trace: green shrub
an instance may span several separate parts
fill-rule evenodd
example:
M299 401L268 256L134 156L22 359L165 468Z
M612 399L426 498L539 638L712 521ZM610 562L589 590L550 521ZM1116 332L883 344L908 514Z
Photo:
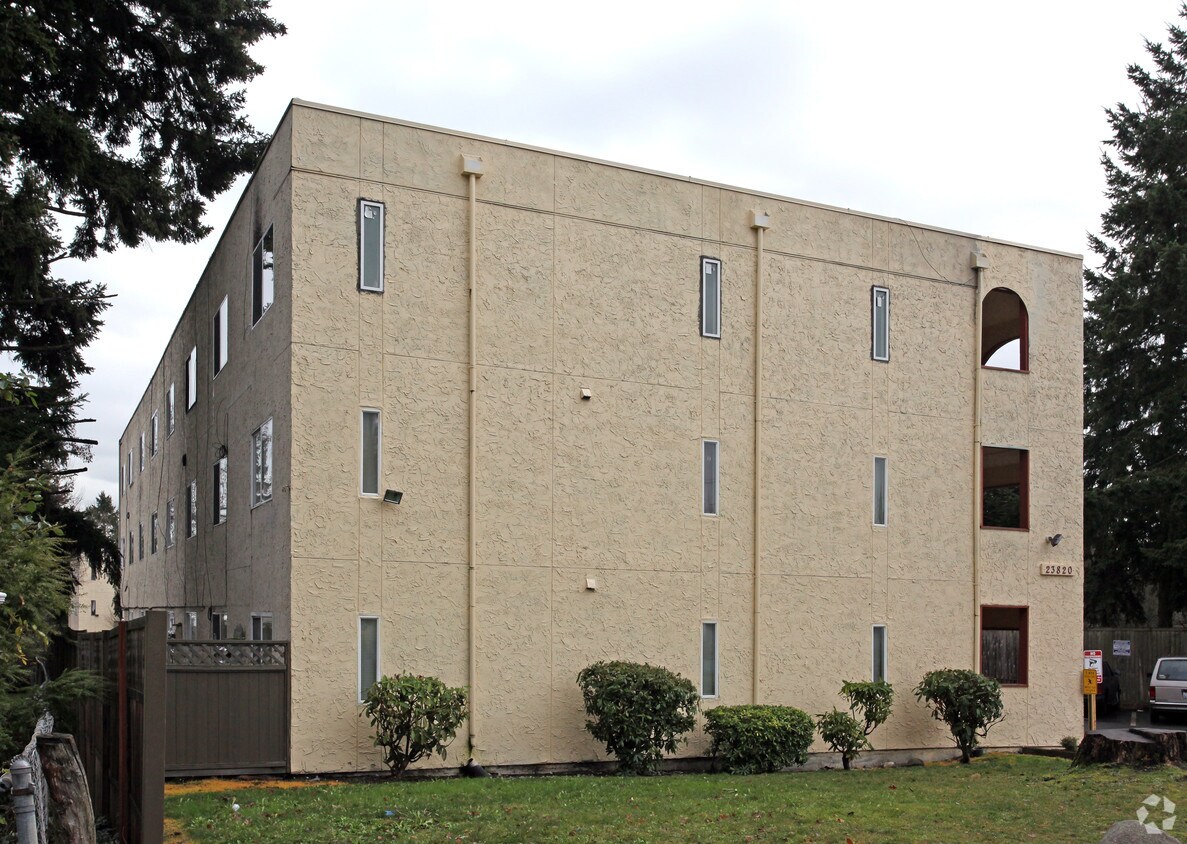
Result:
M454 739L457 729L467 716L467 689L448 687L437 678L402 674L383 677L368 690L364 699L364 710L376 732L375 744L385 749L385 760L394 775L402 773L411 763L435 753L445 760L447 746Z
M868 737L874 730L888 719L892 709L894 693L892 685L884 681L871 682L844 682L840 693L849 702L849 712L842 712L834 708L831 712L819 715L818 728L822 738L834 752L842 753L843 769L849 770L852 759L865 749L873 749Z
M1062 738L1060 742L1061 745L1064 750L1069 753L1074 753L1078 750L1079 741L1076 737L1068 735Z
M804 763L813 737L813 725L809 715L794 707L771 705L740 705L736 706L720 706L705 712L705 730L712 738L711 754L722 760L724 768L729 772L743 774L772 772L787 767Z
M972 752L977 746L979 737L985 737L990 727L1002 720L1003 708L1000 683L968 669L942 669L929 672L915 690L916 698L927 702L931 708L933 718L944 722L949 727L955 742L962 752L961 763L968 763Z
M823 739L833 751L842 753L843 769L850 770L851 759L864 749L871 746L861 724L850 712L840 711L834 708L831 712L819 715L817 727Z
M582 670L576 679L582 691L587 716L586 727L593 737L606 745L607 751L619 760L622 770L634 773L649 773L656 769L664 753L674 753L684 739L680 737L694 727L699 696L692 682L666 669L645 664L612 661L595 663Z

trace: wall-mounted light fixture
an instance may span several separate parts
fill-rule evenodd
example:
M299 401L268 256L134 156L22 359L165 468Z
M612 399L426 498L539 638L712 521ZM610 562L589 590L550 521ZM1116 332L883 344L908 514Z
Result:
M592 577L586 577L586 591L596 591L598 587L596 579Z
M1047 537L1046 541L1053 547L1058 546L1062 540L1063 536L1059 533L1055 534L1055 535Z
M387 489L383 496L383 502L398 505L401 503L403 495L402 491Z

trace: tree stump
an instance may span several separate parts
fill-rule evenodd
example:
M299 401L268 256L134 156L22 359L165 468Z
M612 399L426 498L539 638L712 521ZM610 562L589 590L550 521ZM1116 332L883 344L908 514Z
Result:
M1152 767L1170 763L1177 764L1187 761L1187 730L1165 730L1154 728L1132 728L1128 730L1103 730L1086 734L1080 744L1072 764L1121 764L1136 767Z
M37 748L49 798L47 844L96 844L96 832L94 815L86 777L73 737L68 734L53 733L37 737Z

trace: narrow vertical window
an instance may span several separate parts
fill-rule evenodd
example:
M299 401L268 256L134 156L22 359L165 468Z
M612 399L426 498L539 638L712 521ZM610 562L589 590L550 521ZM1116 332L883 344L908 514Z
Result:
M873 523L877 526L887 526L887 504L888 494L887 457L874 457L873 462Z
M138 559L143 561L144 555L144 547L143 524L142 522L138 522L137 530L139 551L138 554ZM154 513L153 517L155 521L156 517Z
M273 230L270 225L255 247L253 254L252 318L253 327L272 304L274 296L274 269Z
M135 537L131 530L129 529L127 540L127 552L125 558L125 564L130 563L134 561L135 557Z
M90 613L93 617L98 615L97 608L97 600L90 600Z
M213 499L213 523L217 525L225 523L227 519L228 489L228 468L227 457L224 455L217 460L213 467L212 489L214 494Z
M186 367L186 407L187 411L195 405L197 400L197 350L195 345L192 349L188 357Z
M187 525L186 534L187 538L196 537L198 521L198 501L197 480L192 480L187 487Z
M175 499L171 498L167 502L166 510L165 531L165 547L168 548L175 546L176 534L176 514Z
M192 640L196 638L197 634L197 612L193 611L187 611L186 616L184 636L186 640Z
M703 481L702 514L707 515L718 515L719 509L718 493L719 483L719 441L703 439L703 454L702 473Z
M701 332L702 336L714 338L721 338L721 261L713 258L701 257Z
M982 447L982 526L988 528L1009 528L1025 530L1029 528L1028 513L1028 481L1029 455L1026 450L1010 448Z
M175 426L175 383L170 383L166 395L166 436L170 435L174 432Z
M872 289L872 358L877 361L889 361L889 338L890 292L887 288L875 286Z
M132 466L132 450L129 449L127 457L127 469L126 474L127 484L129 488L133 485Z
M374 616L361 616L359 620L359 629L358 698L361 703L366 693L379 678L380 674L379 643L379 619Z
M145 435L142 431L139 435L139 447L138 451L139 465L139 471L143 473L145 462Z
M159 527L158 514L154 512L150 517L150 554L156 554L158 550L158 545Z
M251 499L251 506L255 506L270 500L272 496L272 419L268 419L261 427L255 430L252 435L252 456L253 461Z
M214 640L221 640L226 637L227 617L227 613L211 612L211 638Z
M871 678L873 682L887 681L887 629L885 624L875 624L872 628L872 667Z
M158 413L154 411L151 417L150 432L150 455L155 457L158 452L159 442L159 436Z
M228 335L227 328L228 306L228 298L224 297L213 319L213 335L212 339L213 365L212 378L217 376L228 361Z
M360 239L359 254L360 269L359 284L360 290L382 292L384 283L384 208L383 203L359 199L359 235Z
M364 409L361 416L361 494L365 496L379 496L381 427L380 410Z
M717 621L703 621L701 628L701 696L709 698L718 697L718 658Z

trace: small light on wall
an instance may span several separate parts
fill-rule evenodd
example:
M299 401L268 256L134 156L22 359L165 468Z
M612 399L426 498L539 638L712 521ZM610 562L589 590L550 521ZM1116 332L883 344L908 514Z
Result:
M588 388L581 388L581 396L582 400L589 401L592 397L592 391Z
M401 503L403 494L402 491L387 489L383 496L383 502L398 505Z
M596 579L591 577L586 577L586 591L596 591L598 587Z
M1055 535L1047 537L1047 542L1053 547L1058 546L1062 540L1063 536L1059 533L1055 534Z

